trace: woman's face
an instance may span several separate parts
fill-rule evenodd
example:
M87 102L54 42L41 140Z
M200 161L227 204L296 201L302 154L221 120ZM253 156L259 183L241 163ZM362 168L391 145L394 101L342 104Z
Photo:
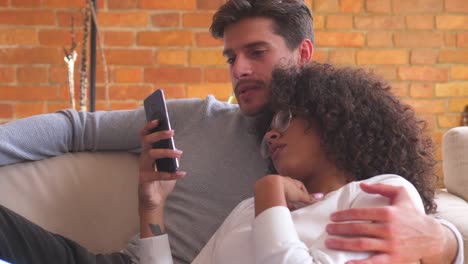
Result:
M283 114L281 118L275 118L279 116L278 112L273 119L271 130L264 135L264 145L268 146L269 155L272 160L275 167L279 174L301 180L305 180L309 177L321 172L328 162L325 154L321 147L319 133L312 127L310 127L308 121L298 115L291 115ZM286 125L289 118L289 126Z

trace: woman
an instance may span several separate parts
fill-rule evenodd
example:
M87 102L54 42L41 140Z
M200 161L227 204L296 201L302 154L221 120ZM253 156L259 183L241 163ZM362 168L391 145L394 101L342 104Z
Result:
M241 202L232 212L192 263L343 263L348 260L365 258L372 254L328 250L323 242L327 237L325 226L330 222L329 215L333 212L348 208L381 206L390 203L386 198L366 193L360 189L370 184L382 183L400 186L406 190L412 199L417 210L435 212L436 206L433 200L435 187L434 162L432 154L432 141L424 133L424 122L417 119L410 107L403 104L391 94L389 85L361 69L337 68L330 65L315 63L299 69L293 68L276 70L273 74L271 105L273 116L270 129L263 138L261 153L272 160L272 173L258 180L254 188L254 197ZM321 193L325 196L315 204L312 194ZM168 186L160 197L162 203L172 187ZM152 160L148 158L141 163L148 168ZM140 195L140 201L144 201L144 195Z

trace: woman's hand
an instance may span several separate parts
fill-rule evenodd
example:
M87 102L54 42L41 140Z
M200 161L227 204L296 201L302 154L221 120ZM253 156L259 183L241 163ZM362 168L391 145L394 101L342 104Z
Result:
M309 194L303 183L289 177L278 175L268 175L256 181L255 188L255 208L256 216L267 209L276 206L286 206L291 210L295 210L298 203L311 204L322 198L322 195L318 194Z
M161 131L148 134L150 130L154 128L158 125L158 121L153 121L146 124L140 131L140 135L142 150L139 160L139 183L138 187L139 205L140 223L141 237L146 237L153 236L149 227L150 224L158 224L164 231L163 214L163 208L167 197L172 191L176 184L176 180L184 177L186 173L181 171L177 171L173 173L155 171L154 166L155 159L166 158L180 158L182 153L180 150L160 149L153 149L152 144L158 141L171 138L174 134L174 131Z

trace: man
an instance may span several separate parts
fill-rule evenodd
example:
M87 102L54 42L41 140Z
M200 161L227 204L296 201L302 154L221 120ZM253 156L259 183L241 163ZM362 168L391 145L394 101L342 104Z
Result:
M181 169L188 172L178 183L165 204L165 227L170 239L174 263L186 263L191 262L234 206L240 201L252 195L252 187L257 179L265 174L267 162L260 157L258 137L250 132L256 120L264 111L269 99L269 86L272 70L276 65L290 63L298 65L311 62L313 52L312 18L309 10L302 0L278 0L266 1L244 0L230 0L220 8L214 16L211 31L214 36L224 38L224 54L230 66L230 74L233 87L239 106L226 104L209 97L205 100L190 99L169 101L168 108L175 135L176 146L184 152L181 162ZM342 236L325 241L330 248L358 251L376 251L375 255L370 259L354 263L402 263L422 259L424 263L450 263L455 259L457 252L456 238L451 231L431 217L420 214L408 207L408 198L406 193L389 186L372 186L366 191L390 197L393 206L374 209L357 209L335 213L332 217L332 221L371 220L367 223L330 224L327 229L330 234ZM32 117L3 125L0 129L0 163L5 164L27 159L39 159L69 151L125 149L136 149L139 145L138 130L145 125L144 111L140 109L133 111L119 111L88 113L79 113L69 110L58 113ZM178 178L176 174L155 173L154 177L161 179ZM141 240L135 243L143 247L146 243ZM0 226L2 233L6 227Z

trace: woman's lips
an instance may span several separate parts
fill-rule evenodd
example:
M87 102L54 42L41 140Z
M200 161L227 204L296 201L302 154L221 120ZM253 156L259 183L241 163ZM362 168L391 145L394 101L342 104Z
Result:
M270 148L270 156L273 160L276 159L279 154L285 146L285 144L280 144L282 145L274 145L274 146Z

